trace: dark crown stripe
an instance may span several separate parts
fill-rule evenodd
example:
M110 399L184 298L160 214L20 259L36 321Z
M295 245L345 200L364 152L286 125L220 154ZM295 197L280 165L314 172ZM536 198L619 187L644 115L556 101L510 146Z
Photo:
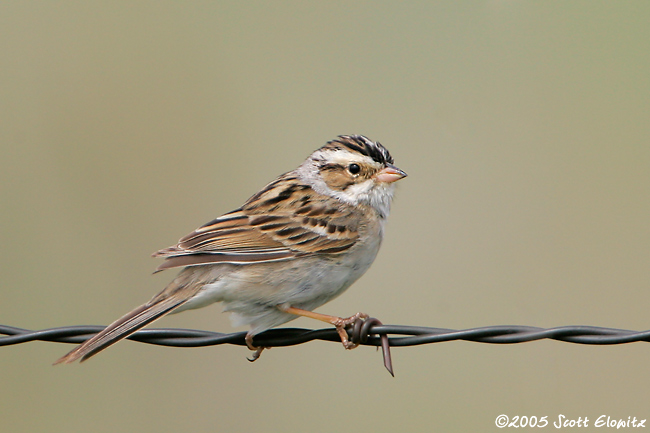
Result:
M361 135L354 135L350 136L340 136L327 144L332 144L336 143L348 148L349 149L371 158L375 161L381 164L393 164L393 158L385 147L378 142L373 142L366 137Z

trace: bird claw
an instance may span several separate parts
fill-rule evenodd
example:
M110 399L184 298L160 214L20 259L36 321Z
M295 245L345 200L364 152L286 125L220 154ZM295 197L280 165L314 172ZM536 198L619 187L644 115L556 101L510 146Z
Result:
M250 362L255 362L260 357L262 352L265 348L263 347L258 347L256 348L251 348L252 351L253 349L253 354L249 357L245 358Z
M352 342L348 338L348 334L346 328L351 325L353 326L357 321L367 319L370 315L360 312L356 314L347 318L339 318L333 323L341 339L341 341L345 349L350 350L355 348L359 346L359 343Z
M260 358L261 354L265 348L265 347L261 346L257 346L253 345L253 335L249 334L247 334L245 338L245 341L247 346L253 353L250 358L246 358L249 362L253 362Z

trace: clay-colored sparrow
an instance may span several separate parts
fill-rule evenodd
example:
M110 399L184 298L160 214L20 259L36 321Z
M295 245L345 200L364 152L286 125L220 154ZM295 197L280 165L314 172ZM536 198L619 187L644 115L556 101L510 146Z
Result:
M181 239L176 245L153 254L166 260L157 269L184 268L167 287L148 302L125 315L60 359L55 363L68 363L86 359L168 313L203 307L216 302L223 302L225 311L233 312L233 325L251 325L245 340L257 359L262 349L253 346L254 335L303 315L334 324L346 348L355 347L347 338L345 326L368 315L360 313L347 319L311 312L316 308L340 295L368 269L378 253L394 190L394 182L406 176L404 172L393 165L393 158L382 145L363 136L340 136L314 152L296 169L282 175L253 196L240 208L213 220Z

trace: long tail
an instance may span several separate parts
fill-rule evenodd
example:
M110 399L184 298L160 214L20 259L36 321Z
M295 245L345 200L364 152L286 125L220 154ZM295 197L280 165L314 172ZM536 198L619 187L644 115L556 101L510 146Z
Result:
M67 354L56 361L54 364L67 363L71 363L81 359L82 362L86 360L104 349L116 343L132 334L141 328L170 312L186 300L179 301L168 298L156 303L147 303L138 307L125 315L108 326L103 330L91 338L75 348Z
M54 364L71 363L81 359L82 362L108 347L127 337L143 327L175 309L193 297L200 289L204 282L194 269L186 268L160 293L148 302L131 311L108 326L103 330L56 361Z

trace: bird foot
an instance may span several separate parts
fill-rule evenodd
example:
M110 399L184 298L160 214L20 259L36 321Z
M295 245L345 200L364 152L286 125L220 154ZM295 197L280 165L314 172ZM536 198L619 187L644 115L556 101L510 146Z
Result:
M368 319L370 315L360 312L356 314L347 318L339 318L331 323L335 326L341 340L341 341L345 349L351 350L359 346L359 344L351 342L348 338L348 335L346 329L349 325L354 325L357 321L362 320Z
M257 346L253 345L253 337L250 333L246 335L245 340L247 346L253 353L250 358L246 358L249 362L253 362L257 360L261 355L261 354L265 348L265 347L261 346Z

